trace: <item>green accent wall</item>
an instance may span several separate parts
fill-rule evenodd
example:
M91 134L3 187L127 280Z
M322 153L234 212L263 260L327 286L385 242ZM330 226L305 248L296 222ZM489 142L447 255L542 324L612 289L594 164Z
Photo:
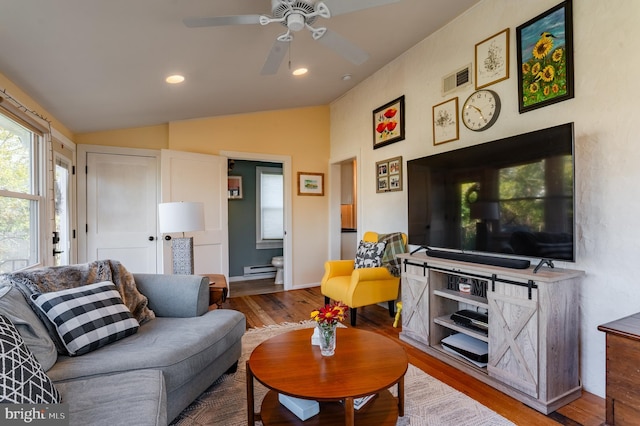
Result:
M276 249L256 249L256 167L267 167L282 168L282 164L278 163L235 160L233 169L229 172L229 176L241 176L243 199L228 199L229 247L229 277L244 276L244 266L261 265L270 265L273 256L282 256L283 252L282 248Z

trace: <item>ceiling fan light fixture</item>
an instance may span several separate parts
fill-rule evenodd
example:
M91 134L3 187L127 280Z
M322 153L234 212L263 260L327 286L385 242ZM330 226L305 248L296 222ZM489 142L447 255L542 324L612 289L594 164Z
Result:
M185 77L181 75L177 74L176 74L166 77L165 81L170 84L177 84L182 83L185 79Z
M296 32L301 30L305 28L305 18L302 14L298 13L292 13L287 16L287 28L292 31Z
M300 76L305 75L308 71L308 69L303 67L301 67L296 69L291 73L295 76Z

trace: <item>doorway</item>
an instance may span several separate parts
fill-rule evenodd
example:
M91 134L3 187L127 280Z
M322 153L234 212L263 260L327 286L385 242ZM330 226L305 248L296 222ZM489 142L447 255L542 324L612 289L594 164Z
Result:
M354 259L357 246L360 222L359 207L358 203L359 171L360 163L358 154L348 157L332 160L330 164L330 189L329 193L330 201L330 208L329 227L330 231L329 246L329 259Z
M353 259L357 248L357 232L358 228L357 221L357 198L356 175L357 161L353 158L340 163L341 172L340 187L341 201L340 199L341 227L341 255L340 259Z
M234 295L255 294L283 290L292 289L291 242L291 209L291 157L254 153L221 151L220 155L229 158L229 176L241 177L242 187L242 199L235 198L236 191L229 201L229 279L230 293ZM263 241L257 233L257 217L261 212L256 202L256 189L259 184L255 171L256 167L279 168L282 174L282 239L280 245L268 238ZM282 275L282 284L276 287L273 275L274 269L271 264L271 258L280 254L284 260ZM233 221L240 218L251 223L250 227L245 226L238 230L238 224ZM237 247L243 245L250 246L252 252L257 254L250 256ZM251 271L244 271L246 267L258 267ZM252 274L254 279L246 279L246 274ZM254 170L248 175L245 166ZM260 277L263 272L266 277Z
M52 253L54 266L70 265L77 262L76 213L76 148L75 144L62 135L54 131L52 140L53 162L54 219L53 224Z

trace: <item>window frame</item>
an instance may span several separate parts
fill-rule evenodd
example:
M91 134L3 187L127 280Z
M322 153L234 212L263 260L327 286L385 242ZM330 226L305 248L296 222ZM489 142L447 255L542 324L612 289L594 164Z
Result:
M258 166L256 168L256 249L272 249L283 248L284 228L284 183L283 168ZM262 239L262 216L261 189L262 175L264 174L279 175L283 177L283 205L282 209L283 219L283 238L277 239Z
M46 171L45 165L47 158L45 148L47 141L47 136L51 136L46 129L34 123L18 109L10 108L10 104L5 107L4 102L0 107L0 115L23 127L31 133L31 184L30 193L16 192L0 188L0 196L29 201L34 207L30 209L30 222L32 226L29 237L30 241L29 263L23 268L19 268L14 271L36 267L45 265L46 260L47 236L46 229L46 212L47 200L45 195L47 190Z

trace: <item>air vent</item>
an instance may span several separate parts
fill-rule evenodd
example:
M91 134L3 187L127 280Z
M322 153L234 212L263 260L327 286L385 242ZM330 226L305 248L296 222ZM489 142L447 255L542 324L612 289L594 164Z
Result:
M464 67L449 74L443 77L442 82L442 96L446 95L454 91L459 88L464 87L471 84L471 64L469 64Z

